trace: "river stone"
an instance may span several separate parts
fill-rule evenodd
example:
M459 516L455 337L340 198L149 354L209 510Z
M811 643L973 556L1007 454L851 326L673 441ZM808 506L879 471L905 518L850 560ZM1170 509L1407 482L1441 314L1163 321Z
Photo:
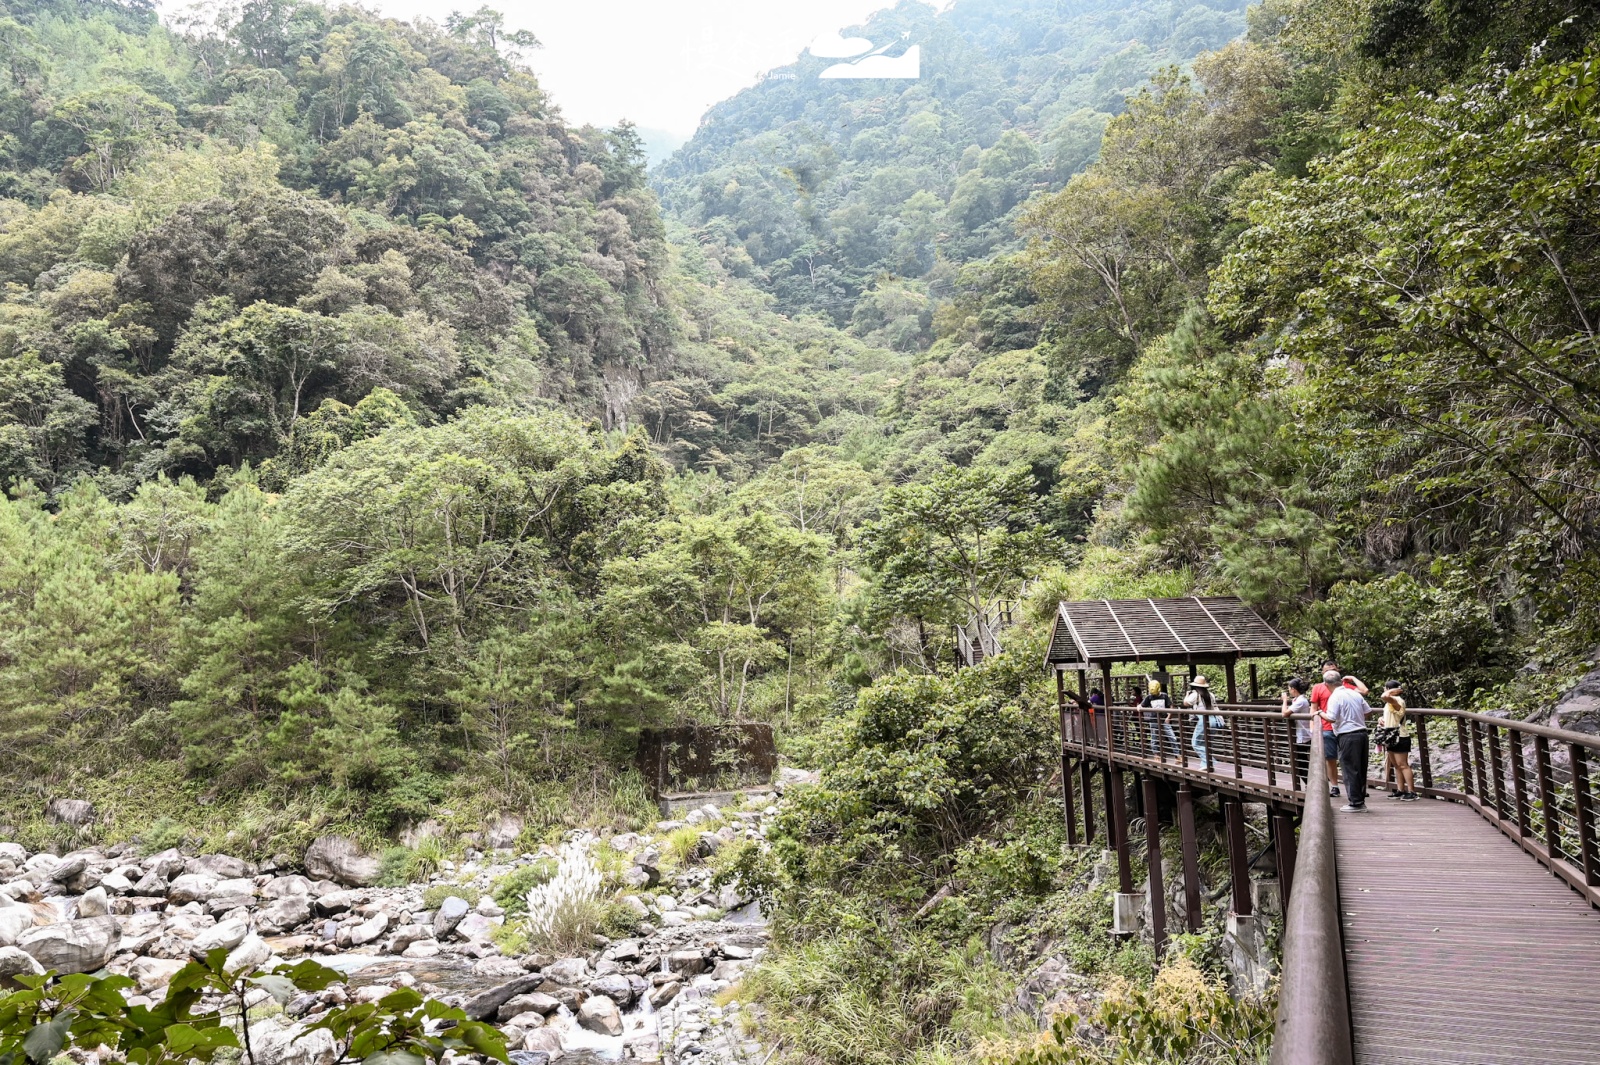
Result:
M9 978L25 975L43 975L46 971L32 955L16 946L0 946L0 987L6 986Z
M203 957L213 950L221 948L230 952L240 945L248 933L248 927L245 921L237 919L231 919L219 923L196 934L189 947L191 954L197 957Z
M438 956L443 951L436 939L427 938L411 943L400 955L408 959L424 959Z
M142 897L165 897L168 890L168 882L153 872L147 872L134 884L131 890L131 894Z
M260 888L261 897L269 899L283 899L297 897L309 897L313 894L312 883L308 878L296 874L273 878Z
M550 1056L562 1053L563 1047L560 1033L551 1027L544 1027L528 1033L523 1044L524 1050L532 1054L544 1053L546 1062L552 1060Z
M471 1020L485 1021L496 1015L500 1007L512 998L533 991L542 983L543 979L539 974L530 974L484 990L469 998L461 1007Z
M577 1021L580 1026L595 1033L610 1036L620 1036L624 1030L620 1011L614 1001L603 995L595 995L586 1000L577 1012Z
M433 919L433 930L435 938L443 939L455 931L457 927L470 911L470 904L465 900L456 896L449 896L443 900Z
M625 1009L631 1004L633 993L628 978L619 974L611 974L597 978L589 984L589 989L592 993L612 1000L618 1007Z
M668 971L689 976L699 975L707 970L708 966L707 960L703 951L692 949L687 949L672 952L668 955L666 961L666 967Z
M95 820L95 807L87 800L54 798L47 803L45 813L48 820L75 826L81 826Z
M227 957L224 963L224 970L233 975L252 973L266 965L273 955L271 949L256 933L249 933Z
M111 895L126 895L132 890L133 882L120 872L114 872L106 875L101 881L99 886Z
M433 935L431 928L421 925L410 924L400 926L393 931L384 949L387 954L401 954L414 943L424 940L432 939Z
M257 872L254 866L240 859L227 855L212 854L199 856L186 862L186 871L193 873L205 873L224 881L228 880L253 877Z
M332 1034L324 1029L309 1030L305 1025L289 1023L282 1017L269 1019L250 1026L249 1034L255 1065L332 1065L338 1058L338 1049Z
M169 848L145 859L141 866L146 872L168 881L186 871L187 858L177 848Z
M487 846L494 850L512 847L523 831L524 825L522 818L514 814L502 814L488 826L485 838Z
M480 943L487 941L494 926L489 918L477 913L470 913L456 925L455 933L460 937Z
M253 878L246 877L219 879L212 897L223 896L243 896L252 897L257 893Z
M116 917L101 916L91 918L59 922L30 930L20 937L17 945L32 956L44 967L64 974L92 972L103 967L114 953L122 935Z
M65 883L83 873L87 867L87 860L81 855L76 855L62 860L52 868L49 874L49 879L57 883Z
M364 854L354 841L345 836L326 836L316 839L307 849L304 856L304 865L311 876L321 879L329 879L350 887L367 886L375 882L380 872L380 863L378 858Z
M206 912L223 919L234 911L241 910L247 913L250 907L254 905L255 899L253 895L221 894L215 894L205 901L204 906Z
M12 842L0 842L0 859L8 860L19 866L25 863L28 857L27 851L19 844Z
M503 1003L497 1013L497 1018L504 1021L529 1012L546 1015L556 1012L561 1006L561 1001L550 995L535 991L517 995Z
M36 922L33 909L26 905L0 906L0 946L15 946L26 931L34 927Z
M388 930L390 922L389 915L380 910L350 931L350 945L355 946L361 946L375 941L379 938Z
M85 893L77 902L77 916L81 918L97 917L106 915L109 911L109 900L104 887L97 887Z
M324 916L332 916L347 911L360 902L365 898L364 893L354 891L342 890L323 894L315 900L315 909L318 914Z
M172 905L181 905L191 902L203 902L215 893L218 883L217 879L206 874L184 874L178 876L170 882L167 891L167 898Z
M587 961L582 958L566 958L555 961L544 967L542 971L544 978L555 983L571 987L579 987L586 983L592 974Z
M135 981L140 992L147 993L167 985L175 974L188 963L182 959L163 959L144 957L138 957L131 963L128 975Z
M301 895L274 899L259 909L256 915L257 928L269 933L285 932L311 919L311 905L308 897Z

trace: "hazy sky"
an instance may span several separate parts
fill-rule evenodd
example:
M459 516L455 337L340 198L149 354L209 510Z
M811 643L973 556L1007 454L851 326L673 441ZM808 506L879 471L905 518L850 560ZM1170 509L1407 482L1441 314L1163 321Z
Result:
M523 3L488 0L489 6L505 12L509 28L531 30L545 46L525 57L571 123L611 125L626 117L638 125L689 136L708 107L751 84L766 70L792 62L814 38L862 21L869 13L891 5L893 0L535 0ZM453 10L473 10L486 0L366 0L387 15L410 18L421 14L441 22Z

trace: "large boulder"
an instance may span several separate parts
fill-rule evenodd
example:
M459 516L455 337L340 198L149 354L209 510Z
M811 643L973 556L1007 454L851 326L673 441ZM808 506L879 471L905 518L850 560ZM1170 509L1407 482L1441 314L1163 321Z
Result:
M367 886L376 882L380 871L380 859L363 853L358 844L345 836L325 836L317 839L308 847L303 859L306 870L314 878L332 880L347 886Z
M609 1036L620 1036L623 1032L623 1024L620 1011L614 1001L603 995L594 995L586 1000L577 1012L577 1022L581 1027L598 1034Z
M6 987L13 977L28 975L42 975L46 971L32 955L15 946L0 946L0 988Z
M12 842L0 842L0 859L8 860L19 866L23 865L29 857L26 849L19 844Z
M144 957L138 957L131 963L128 975L135 981L140 992L145 994L167 985L175 974L188 963L182 959L163 959Z
M163 880L170 880L186 871L187 858L177 848L169 848L145 859L141 866L145 871Z
M77 902L77 916L81 918L97 917L106 915L109 911L109 900L103 887L97 887L85 893Z
M470 911L470 905L466 900L456 896L449 896L442 901L433 918L433 930L435 938L443 939L455 931L457 927Z
M168 886L167 893L168 901L174 905L182 905L190 902L207 900L217 892L218 881L215 877L201 873L190 873L181 875L172 880Z
M260 908L256 915L257 927L270 934L286 932L310 920L312 915L309 896L301 895L293 895L274 899Z
M389 929L390 919L387 913L379 911L352 929L349 934L349 942L351 946L361 946L376 941Z
M305 877L296 874L273 878L260 888L261 897L272 899L283 899L293 897L310 897L313 893L312 882Z
M539 974L530 974L484 990L471 997L463 1004L462 1009L471 1020L485 1021L495 1017L500 1007L515 997L535 991L544 980Z
M65 973L93 972L103 967L115 952L121 937L120 927L116 918L111 915L60 922L32 929L21 936L17 945L37 960L45 969Z
M510 848L514 845L524 829L523 819L519 815L507 813L497 817L486 826L485 841L487 846L492 849Z
M233 975L253 973L266 965L272 957L272 950L257 934L250 933L229 953L224 963L225 971Z
M558 960L544 967L542 971L544 978L554 983L571 987L583 986L590 979L591 971L585 958L567 958Z
M192 873L205 873L222 880L252 877L256 874L255 866L238 858L226 855L212 854L197 857L189 860L185 870Z
M75 826L82 826L94 821L96 811L92 803L85 800L73 799L53 798L46 804L45 813L48 820Z
M289 1023L286 1017L276 1017L251 1025L249 1029L249 1041L255 1065L332 1065L338 1058L338 1048L331 1033L323 1029L309 1030L306 1026Z
M221 948L230 952L237 948L249 933L248 925L243 920L233 919L221 922L196 934L190 944L190 953L197 957L203 957L213 950Z
M33 909L25 904L0 905L0 946L15 946L23 935L37 923Z

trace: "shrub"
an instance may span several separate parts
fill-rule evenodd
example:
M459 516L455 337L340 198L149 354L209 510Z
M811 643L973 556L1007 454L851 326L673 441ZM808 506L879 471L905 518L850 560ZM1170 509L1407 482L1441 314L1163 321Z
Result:
M395 887L403 886L410 882L410 871L412 863L412 851L408 848L399 846L385 848L381 855L378 882L380 886Z
M527 912L527 895L533 889L548 882L557 872L558 862L551 858L540 858L529 864L517 867L496 882L492 891L493 900L509 915L519 915Z
M702 829L698 826L687 825L671 831L659 844L662 868L667 871L678 870L689 864L694 849L698 842Z
M1179 1065L1242 1065L1267 1061L1273 1027L1273 1003L1269 1000L1233 997L1222 980L1207 978L1193 963L1182 957L1169 960L1147 988L1114 978L1103 1001L1082 1027L1077 1016L1058 1017L1051 1032L1021 1045L1014 1041L989 1044L980 1056L985 1065L1119 1065L1126 1062L1162 1061Z
M613 898L601 905L600 912L600 932L613 939L630 937L637 934L642 919L637 913L618 898Z
M539 949L562 953L586 949L601 920L600 894L602 881L601 872L582 843L572 842L561 848L557 873L546 883L535 887L527 893L527 918L525 924L529 941Z
M453 896L461 898L471 905L476 905L483 895L477 888L469 885L449 884L436 884L424 889L422 896L424 908L428 910L437 910L445 899Z
M168 817L160 817L142 834L142 853L147 856L172 848L180 847L185 839L186 833L182 825Z

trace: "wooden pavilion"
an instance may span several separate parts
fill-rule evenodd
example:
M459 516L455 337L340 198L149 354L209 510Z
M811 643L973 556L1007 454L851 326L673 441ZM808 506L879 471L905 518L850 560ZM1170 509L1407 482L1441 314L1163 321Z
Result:
M1157 674L1169 674L1175 666L1183 666L1191 678L1199 666L1219 666L1224 670L1227 703L1240 703L1235 667L1243 660L1287 655L1291 651L1286 639L1236 597L1187 597L1183 598L1061 601L1046 656L1046 666L1056 672L1059 691L1065 696L1065 673L1076 671L1078 697L1086 704L1090 669L1099 671L1108 697L1112 691L1112 672L1118 663L1154 662ZM1260 698L1254 663L1250 665L1250 698Z
M1118 891L1112 928L1119 934L1133 931L1142 897L1134 893L1128 832L1129 804L1124 768L1142 778L1134 798L1146 820L1151 867L1151 893L1162 900L1158 835L1163 803L1157 775L1150 772L1149 737L1137 741L1127 731L1141 716L1108 704L1098 713L1091 708L1087 691L1091 669L1098 672L1108 701L1112 696L1114 671L1118 664L1152 663L1170 693L1182 699L1171 673L1181 666L1192 680L1200 667L1221 667L1226 680L1226 704L1240 703L1236 673L1239 662L1291 654L1286 639L1235 596L1060 602L1044 664L1055 672L1062 739L1061 773L1068 843L1079 843L1073 776L1081 775L1084 839L1091 842L1095 833L1092 797L1095 775L1101 775L1112 845L1118 858ZM1158 766L1174 778L1173 818L1180 830L1185 895L1190 931L1198 931L1201 908L1193 791L1207 786L1211 763L1191 772L1180 750L1176 767ZM1247 919L1252 914L1243 808L1239 797L1223 797L1235 917ZM1273 837L1292 849L1294 833L1291 813L1274 808ZM1233 722L1244 710L1226 710L1235 772L1240 772L1239 733ZM1151 910L1157 946L1164 940L1164 903L1157 901ZM1077 705L1069 705L1066 676L1076 671ZM1250 662L1250 697L1260 698L1254 661Z

